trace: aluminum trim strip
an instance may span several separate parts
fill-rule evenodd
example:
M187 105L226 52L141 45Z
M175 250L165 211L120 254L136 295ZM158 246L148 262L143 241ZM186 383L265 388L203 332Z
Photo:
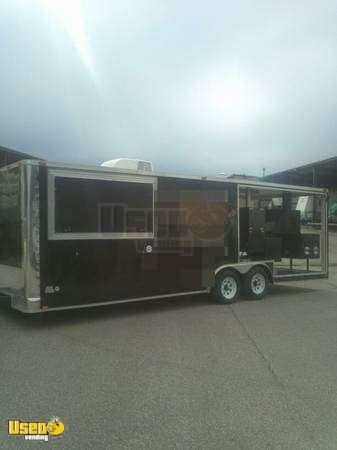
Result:
M175 293L171 294L167 294L152 296L142 297L127 299L112 301L101 302L87 303L78 305L74 305L58 307L52 307L44 308L41 310L45 312L52 311L61 310L76 309L80 309L89 307L102 306L114 304L128 303L135 302L151 300L166 298L171 298L190 295L196 295L201 294L210 293L210 289L205 289L203 290L194 291Z

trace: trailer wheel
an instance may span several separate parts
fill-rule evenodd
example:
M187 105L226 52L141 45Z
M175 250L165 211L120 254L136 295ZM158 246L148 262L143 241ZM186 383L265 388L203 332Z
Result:
M240 292L241 284L240 276L237 272L233 270L228 269L222 271L216 276L215 283L215 289L214 291L216 300L222 304L229 304L235 302Z
M259 267L255 267L250 270L244 277L244 288L245 292L250 299L257 300L264 298L267 293L269 289L269 278L267 272L263 268Z

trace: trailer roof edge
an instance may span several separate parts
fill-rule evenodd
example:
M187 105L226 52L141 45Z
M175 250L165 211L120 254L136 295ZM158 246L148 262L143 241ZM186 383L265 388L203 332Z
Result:
M61 162L40 160L32 160L26 159L14 164L35 165L43 165L51 168L68 169L91 172L104 173L117 173L141 176L164 177L200 181L210 181L222 183L228 183L253 188L267 188L285 190L292 190L305 193L303 192L322 194L327 194L328 190L324 188L319 188L315 187L294 185L275 183L265 181L245 180L238 178L225 178L221 176L201 176L177 174L162 172L136 171L125 169L120 169L112 167L75 164Z

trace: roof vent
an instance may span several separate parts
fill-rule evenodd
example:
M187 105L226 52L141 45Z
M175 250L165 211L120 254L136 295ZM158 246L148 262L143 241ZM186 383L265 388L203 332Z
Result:
M134 159L120 158L122 159L118 159L107 161L106 161L100 165L106 167L111 167L120 169L124 169L136 171L140 171L151 172L153 171L153 167L152 162L142 160Z

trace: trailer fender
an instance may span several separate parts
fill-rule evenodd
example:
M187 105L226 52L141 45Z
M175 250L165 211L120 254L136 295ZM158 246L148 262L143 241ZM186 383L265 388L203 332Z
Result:
M237 271L240 275L241 277L248 273L252 268L261 267L265 269L268 275L269 281L271 283L273 283L273 261L251 261L249 262L240 263L234 264L228 264L222 265L216 268L214 272L215 276L223 270L225 269L229 269Z

